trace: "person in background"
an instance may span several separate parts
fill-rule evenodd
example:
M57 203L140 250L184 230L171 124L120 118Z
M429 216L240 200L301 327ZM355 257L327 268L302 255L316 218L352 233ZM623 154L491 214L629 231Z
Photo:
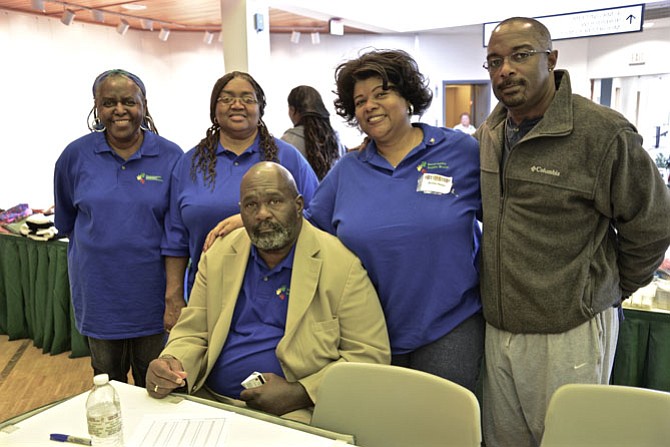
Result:
M218 239L202 257L192 294L160 357L151 363L147 377L147 391L152 397L161 398L186 384L188 393L239 405L239 398L249 407L309 423L321 379L330 365L343 361L381 363L389 363L390 353L387 332L377 294L359 260L336 238L315 228L302 218L304 202L289 171L277 163L261 162L251 167L241 180L240 207L244 228ZM255 370L262 373L266 383L252 389L243 389L241 382Z
M239 187L243 174L253 165L262 160L276 161L283 165L292 173L300 192L306 200L310 200L319 181L304 157L292 146L272 136L262 119L266 105L265 93L253 77L245 72L233 71L218 79L213 87L210 102L210 117L212 125L207 131L205 137L179 161L173 173L169 214L166 220L166 236L162 245L162 252L166 257L167 279L167 300L184 304L184 277L187 266L191 261L187 279L187 296L193 284L202 249L208 234L216 225L217 235L224 235L242 225L239 214Z
M460 122L453 128L471 135L477 130L473 125L471 125L469 113L465 112L460 115Z
M346 153L347 149L340 141L337 133L331 126L328 112L318 91L310 86L302 85L292 89L288 96L289 116L294 126L285 132L281 139L296 147L308 161L319 179L323 179L334 163Z
M483 202L482 297L486 322L486 367L483 383L483 428L486 446L539 446L542 437L547 404L556 389L567 383L608 384L616 347L622 301L651 280L670 242L670 195L635 128L619 113L571 92L569 72L556 69L559 51L552 49L551 35L545 26L532 18L515 17L502 21L490 35L485 66L489 73L494 94L500 102L475 134L481 145L481 181Z
M165 270L160 248L165 218L169 204L170 173L183 152L177 145L159 136L148 110L145 85L137 76L124 70L116 69L99 74L93 85L94 106L89 115L89 129L93 132L70 143L57 160L54 173L55 225L59 232L68 236L68 269L73 307L78 331L88 337L93 374L107 373L112 380L127 382L131 368L134 384L143 388L148 365L164 347L165 333L177 321L173 317L176 311L165 299Z
M428 83L409 54L399 50L373 50L338 66L336 72L337 92L336 111L351 124L357 124L367 136L369 142L357 152L350 152L338 162L320 184L305 216L318 227L338 236L362 261L376 287L387 322L392 350L392 364L430 372L475 391L484 347L484 321L481 314L478 267L480 232L477 217L481 203L479 183L479 149L476 141L462 132L409 121L413 115L421 115L430 105L432 96Z

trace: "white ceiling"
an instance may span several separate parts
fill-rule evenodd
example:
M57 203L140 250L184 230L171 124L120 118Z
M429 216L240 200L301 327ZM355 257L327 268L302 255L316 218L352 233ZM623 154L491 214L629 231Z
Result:
M544 16L645 3L628 0L509 0L505 1L485 0L463 0L459 3L441 0L267 0L269 6L302 15L322 20L327 20L334 17L341 18L346 25L374 32L391 33L424 32L442 32L447 28L466 26L499 21L512 16L540 17ZM667 4L670 9L670 2L655 2Z

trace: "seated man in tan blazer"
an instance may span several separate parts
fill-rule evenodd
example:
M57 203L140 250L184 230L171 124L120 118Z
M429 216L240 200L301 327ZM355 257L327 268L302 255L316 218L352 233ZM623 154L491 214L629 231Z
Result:
M149 365L146 386L151 397L162 398L177 388L185 386L188 393L225 401L240 399L249 407L278 415L308 422L321 379L330 365L340 361L390 363L390 350L386 325L377 294L360 261L336 237L316 229L302 217L304 203L288 170L275 163L263 162L253 166L244 176L240 188L240 208L244 227L217 241L202 257L188 305L182 312L161 355ZM241 382L254 371L262 372L265 383L253 389L243 389Z

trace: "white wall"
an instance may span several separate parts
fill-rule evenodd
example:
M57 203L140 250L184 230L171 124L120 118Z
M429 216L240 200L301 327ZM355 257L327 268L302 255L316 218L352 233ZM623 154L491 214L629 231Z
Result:
M107 69L123 68L139 76L146 85L148 106L161 135L186 148L192 146L203 137L209 122L209 98L214 81L223 74L223 57L220 47L204 45L201 33L171 33L168 42L159 41L156 32L129 31L122 37L111 27L74 23L67 28L57 19L0 11L0 84L2 88L2 106L0 112L0 208L8 208L18 203L27 203L34 208L47 208L53 204L52 191L53 166L60 153L69 142L89 132L85 121L93 103L91 87L96 76Z
M204 45L201 33L172 32L167 42L158 41L156 32L130 31L123 37L117 34L114 28L75 22L69 27L62 25L57 19L0 11L0 84L3 88L0 118L0 208L7 208L18 203L28 203L35 208L46 208L52 204L52 173L55 160L70 141L88 132L85 119L92 105L91 83L99 73L110 68L124 68L138 75L146 83L149 108L161 135L174 141L186 151L200 140L209 126L209 98L214 81L222 76L224 68L221 44ZM451 34L322 36L320 45L312 45L306 32L298 45L290 43L288 34L270 35L271 56L264 73L257 73L268 98L265 120L272 133L279 136L291 125L287 115L286 98L290 89L299 84L310 84L319 90L332 114L331 120L347 145L357 145L362 139L357 130L347 127L333 111L334 68L341 62L355 56L365 47L405 49L415 57L421 70L429 79L435 95L433 105L421 121L442 126L442 82L446 80L488 80L488 74L481 68L486 52L481 43L481 33L457 33ZM590 97L590 79L638 74L670 73L670 35L666 28L640 33L584 39L557 41L554 46L559 50L559 68L570 69L575 92ZM647 64L639 66L628 66L631 51L643 52L647 57Z

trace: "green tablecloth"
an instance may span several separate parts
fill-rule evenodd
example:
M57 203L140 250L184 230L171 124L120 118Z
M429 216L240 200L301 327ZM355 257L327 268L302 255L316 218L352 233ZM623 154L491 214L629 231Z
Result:
M90 355L86 339L76 330L70 299L69 283L67 271L67 243L62 241L41 242L18 236L0 234L0 333L9 335L10 340L29 338L46 353L57 354L71 350L71 358ZM670 313L662 313L625 309L625 320L621 325L617 350L612 376L612 383L670 391Z
M12 235L0 234L0 333L8 335L10 340L29 338L33 340L35 346L42 348L45 353L58 354L71 350L71 357L82 357L90 354L86 340L76 329L70 299L69 283L67 269L67 243L63 241L35 241L31 239Z
M612 376L612 383L615 384L655 389L670 392L670 313L666 313L625 309L625 319L621 324L617 349Z

